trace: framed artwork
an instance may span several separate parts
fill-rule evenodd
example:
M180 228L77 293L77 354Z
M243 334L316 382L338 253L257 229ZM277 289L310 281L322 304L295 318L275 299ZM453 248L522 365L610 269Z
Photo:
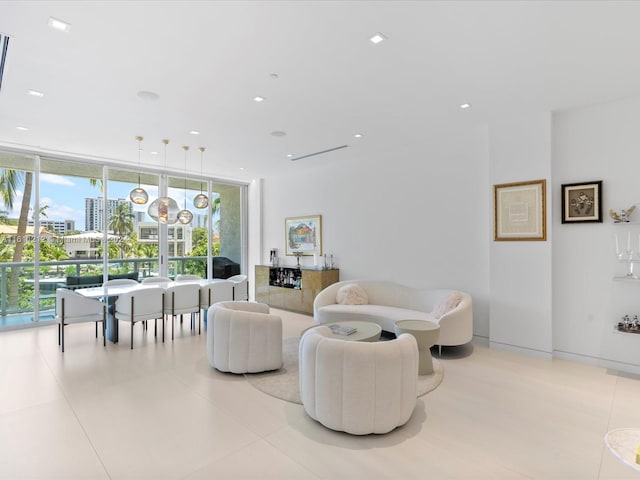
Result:
M546 241L546 179L494 185L494 241Z
M595 181L591 182L587 182L562 185L562 223L584 223L595 222L602 223L602 205L601 201L602 181Z
M311 215L300 217L290 217L285 219L285 233L286 255L295 255L296 253L306 255L322 254L321 215Z

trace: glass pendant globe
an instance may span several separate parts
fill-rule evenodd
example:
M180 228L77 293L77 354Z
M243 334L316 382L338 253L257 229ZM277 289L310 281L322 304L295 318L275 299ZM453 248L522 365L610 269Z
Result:
M205 194L201 193L194 197L193 204L195 208L202 209L206 208L209 204L209 200L207 196Z
M183 224L188 224L191 222L193 218L193 213L186 209L184 209L177 213L178 221Z
M135 204L140 205L146 204L148 200L148 194L144 189L139 186L131 190L129 197L131 201Z
M149 206L147 212L150 217L156 221L166 224L175 224L178 219L179 206L175 200L169 197L160 197L153 201Z

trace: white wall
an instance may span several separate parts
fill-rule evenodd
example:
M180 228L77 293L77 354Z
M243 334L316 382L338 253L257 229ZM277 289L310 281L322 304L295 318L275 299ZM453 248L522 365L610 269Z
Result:
M554 323L554 346L559 354L606 366L611 366L640 373L640 335L618 333L614 331L614 324L625 314L640 314L640 281L633 283L614 282L611 278L625 272L624 266L616 262L614 236L618 232L622 244L626 245L627 232L632 231L633 247L637 249L640 226L629 227L613 224L607 213L609 209L620 210L640 202L640 96L556 114L553 121L554 193L560 198L561 184L598 180L603 180L603 203L604 223L584 224L561 224L560 199L554 211L553 277L554 291L553 311ZM640 222L640 204L631 219Z
M543 179L547 180L547 241L511 241L491 242L490 255L490 313L490 339L492 347L524 349L528 353L550 357L552 352L551 244L553 239L549 216L553 201L550 190L551 160L551 116L548 111L495 121L490 127L490 177L492 185L496 184Z
M314 214L322 214L323 251L334 255L342 279L387 279L418 287L451 287L469 292L474 298L474 333L488 337L489 274L488 269L491 211L488 172L488 149L486 127L478 127L459 133L431 138L426 135L383 147L368 148L366 142L332 154L300 160L318 165L310 172L307 165L292 162L290 174L265 179L263 188L262 263L267 263L270 248L277 248L281 256L284 251L284 217ZM285 262L295 264L295 257L286 257ZM312 265L312 259L307 256L302 263Z

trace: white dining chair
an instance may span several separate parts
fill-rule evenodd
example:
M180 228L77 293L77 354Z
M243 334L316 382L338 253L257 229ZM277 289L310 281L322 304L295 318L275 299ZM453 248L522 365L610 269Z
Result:
M58 324L58 343L61 347L61 351L64 352L64 327L71 324L91 322L95 322L95 333L97 339L98 333L98 323L102 321L103 346L106 346L105 332L106 320L106 304L97 299L87 298L71 290L63 288L56 289L56 315L55 319Z
M163 288L151 287L146 288L140 288L119 296L115 304L115 313L116 321L123 321L130 322L131 326L131 349L133 349L133 328L135 323L140 321L155 320L154 336L157 336L157 320L162 319L162 338L164 342L164 305L165 297Z
M202 311L205 328L207 330L208 314L208 308L215 303L223 301L232 301L234 293L234 282L227 280L221 280L216 282L208 283L200 287L200 307Z
M142 284L153 283L168 283L173 281L170 278L162 276L155 276L151 277L147 277L143 278L141 282Z
M195 329L194 320L194 314L198 313L198 321L199 325L198 332L200 335L201 324L199 315L200 305L200 284L184 282L178 282L169 286L165 291L165 298L164 313L171 317L172 327L172 341L174 338L174 330L175 316L180 315L182 320L182 315L186 313L191 314L191 329Z
M245 300L249 300L248 291L248 280L247 275L236 275L226 279L234 283L234 293L233 300L238 301Z
M180 274L176 276L175 281L179 282L184 281L200 281L204 279L200 276L198 275L186 274Z

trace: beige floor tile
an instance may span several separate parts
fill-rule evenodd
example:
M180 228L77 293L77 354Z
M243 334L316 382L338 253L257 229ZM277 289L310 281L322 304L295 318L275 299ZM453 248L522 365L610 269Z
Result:
M245 479L300 480L311 480L319 478L265 441L259 440L232 454L213 462L186 477L182 480L236 479L240 478Z
M86 434L69 406L63 401L55 401L0 415L0 479L6 480L37 479L77 479L81 480L109 478L106 471Z
M445 349L441 360L446 374L440 388L420 399L408 424L386 435L354 436L329 430L307 416L302 406L275 399L253 388L242 375L223 374L211 368L207 361L205 335L192 335L187 324L177 325L176 340L163 343L136 326L133 351L129 349L129 332L122 332L121 343L102 346L101 339L95 339L93 325L81 325L68 328L66 353L59 352L56 326L0 333L0 480L71 478L151 479L216 478L428 479L603 480L640 478L640 474L615 459L604 445L604 433L613 428L640 426L640 381L637 377L565 360L543 360L500 350L492 350L478 343L466 347ZM274 309L284 319L283 337L297 336L313 322L312 317Z

